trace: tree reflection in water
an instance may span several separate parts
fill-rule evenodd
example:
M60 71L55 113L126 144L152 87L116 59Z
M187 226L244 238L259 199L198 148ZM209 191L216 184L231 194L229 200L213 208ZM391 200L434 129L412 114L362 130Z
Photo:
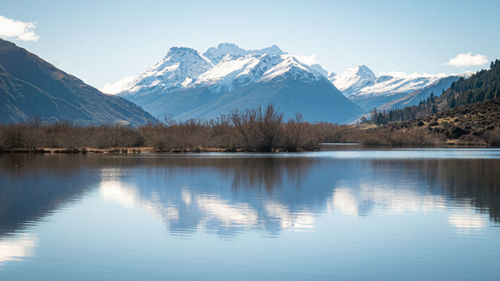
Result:
M310 231L314 229L315 222L324 212L337 211L358 216L368 216L377 208L386 212L417 211L451 207L470 208L474 211L468 215L460 214L450 216L449 223L459 228L477 228L486 226L475 214L488 212L492 222L500 222L500 195L498 191L500 179L496 174L500 169L500 161L493 159L411 159L345 159L304 157L273 155L194 155L107 156L97 155L0 155L0 236L6 237L27 226L31 225L66 204L77 201L96 188L105 199L113 200L129 208L144 208L163 220L172 234L187 235L200 229L226 236L233 236L243 231L261 230L271 235L278 235L282 230Z

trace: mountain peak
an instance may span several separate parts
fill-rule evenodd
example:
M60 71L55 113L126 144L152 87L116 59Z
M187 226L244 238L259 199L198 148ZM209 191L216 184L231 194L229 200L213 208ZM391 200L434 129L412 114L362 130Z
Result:
M247 51L241 48L237 45L233 43L229 43L225 42L227 43L221 43L216 47L218 48L209 48L212 49L217 49L221 51L228 53L226 54L235 53L240 53L242 54L246 52Z
M365 65L360 65L351 69L354 71L355 71L356 74L361 77L364 77L365 79L374 80L377 78L373 71L368 67Z
M183 87L184 83L188 83L198 76L212 67L211 63L201 56L195 49L184 47L171 47L163 59L163 60L154 65L122 87L121 92L133 93L136 95L143 95L148 93L149 89L155 88L167 90L177 89Z
M208 49L204 54L203 52L203 56L210 60L213 64L217 64L219 62L225 57L229 55L232 57L236 57L243 56L248 53L247 52L247 51L232 43L221 43L216 47L212 47Z
M127 85L121 95L139 104L159 117L166 112L182 121L192 118L214 118L237 108L242 109L274 103L284 111L286 117L292 117L298 111L304 114L304 120L313 121L317 120L339 122L349 119L360 113L361 109L347 99L327 80L328 72L319 65L305 63L300 57L288 54L275 45L260 49L246 50L232 43L223 43L209 49L201 55L192 49L182 48L172 48L166 58L144 72ZM181 55L185 55L182 60L174 60Z
M327 78L328 72L319 65L309 65L302 62L296 57L283 52L276 44L259 50L245 50L232 43L221 43L215 47L209 48L202 56L194 49L182 47L174 47L170 48L165 58L120 88L123 95L132 95L141 96L156 92L166 93L181 89L186 89L192 87L205 87L213 91L223 92L256 82L274 79L289 78L309 82Z
M285 54L277 45L273 44L272 46L264 48L260 50L250 51L252 53L254 52L260 54L267 54L272 56L276 55L280 55Z
M303 63L295 57L290 55L284 55L279 57L282 61L272 67L264 73L261 79L265 81L269 80L289 78L293 78L295 80L308 81L308 82L321 80L322 79L326 79L325 72L321 67L315 66L311 66Z
M278 46L274 44L272 46L257 50L246 50L241 48L235 44L231 43L221 43L216 47L212 47L207 50L203 55L205 57L210 60L214 64L218 63L228 56L233 59L247 55L264 55L266 54L272 56L277 56L285 54Z
M185 47L171 47L168 51L165 57L165 59L174 60L178 61L179 60L183 60L187 57L201 57L198 52L197 50L191 48Z
M365 65L359 65L359 66L348 69L342 73L331 78L331 80L337 88L343 92L346 96L350 96L358 91L363 88L373 84L377 78L375 74Z

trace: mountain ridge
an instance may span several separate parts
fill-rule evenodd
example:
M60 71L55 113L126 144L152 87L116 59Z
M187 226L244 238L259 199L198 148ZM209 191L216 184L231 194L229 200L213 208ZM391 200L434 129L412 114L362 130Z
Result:
M377 77L366 65L350 68L341 74L329 78L329 80L341 90L351 100L369 112L372 108L387 109L397 108L405 105L405 101L409 105L413 105L429 97L431 93L437 95L450 87L452 82L457 81L462 75L430 74L413 74L395 73L383 74Z
M137 76L120 91L119 95L139 104L158 117L164 114L176 116L176 113L166 113L155 105L142 102L148 100L155 100L155 98L135 98L144 95L151 95L166 96L175 91L195 93L196 101L184 100L183 102L194 104L203 99L196 94L204 90L192 90L196 88L206 88L212 95L222 95L247 85L263 83L277 79L301 80L306 83L328 81L347 98L366 113L374 108L385 109L392 109L415 104L429 97L431 93L437 94L450 87L451 83L458 79L459 75L431 74L414 74L390 73L377 76L368 66L362 65L349 69L339 74L327 71L318 64L308 64L301 61L300 57L291 55L274 45L258 50L246 50L231 43L222 43L215 47L211 47L202 54L193 49L184 47L172 47L163 60ZM179 50L185 50L192 54L193 59L173 60L168 54ZM185 65L190 65L194 71L181 76L177 71ZM354 116L346 116L345 120L355 120ZM332 105L332 111L337 108ZM261 105L267 101L263 99ZM254 102L252 105L260 105ZM361 112L357 117L361 117Z
M32 53L8 41L0 39L0 103L4 109L0 113L0 123L6 123L28 121L38 117L41 121L70 121L80 124L115 123L137 125L156 121L153 117L138 106L120 97L104 94L76 77L66 73Z
M229 113L233 109L241 109L272 104L284 111L285 117L291 117L296 113L302 113L305 119L312 122L317 121L343 122L360 114L362 110L346 98L330 83L325 75L326 71L319 66L313 66L305 64L298 58L283 51L274 45L260 50L244 50L233 44L226 43L210 49L201 56L194 48L189 50L197 59L184 62L191 65L194 61L199 68L193 76L179 76L171 75L179 66L173 67L173 61L168 62L162 61L166 67L159 69L160 62L140 74L119 93L119 95L137 103L156 116L168 115L183 120L194 118L206 119ZM287 83L301 89L300 93L285 84ZM325 101L310 100L324 95ZM317 112L307 109L313 105L317 106ZM283 89L288 89L290 96L283 94ZM345 112L345 116L341 117L337 112ZM319 94L317 88L322 88L323 93ZM302 103L295 103L299 99Z

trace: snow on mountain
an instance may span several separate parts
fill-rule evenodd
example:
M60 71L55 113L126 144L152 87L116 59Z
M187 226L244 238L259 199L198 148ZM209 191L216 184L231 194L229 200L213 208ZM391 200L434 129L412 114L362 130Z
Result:
M342 122L350 119L361 113L361 109L346 98L327 78L328 72L318 65L310 65L297 57L284 52L276 45L258 50L245 50L233 44L225 43L209 49L201 56L197 51L187 48L171 48L164 59L138 76L125 86L120 95L140 105L154 115L160 117L168 114L181 120L192 118L212 118L222 114L226 114L235 108L242 109L273 104L282 110L288 119L298 112L303 113L306 121L321 121Z
M435 74L409 74L398 72L394 72L383 74L378 77L367 67L362 65L357 67L351 68L339 75L335 75L328 79L347 97L366 110L370 110L376 107L386 109L404 105L403 101L411 101L414 103L424 99L432 92L438 96L444 88L445 89L450 86L452 82L458 79L457 75Z
M406 93L418 90L428 86L436 83L440 80L444 78L448 77L448 75L442 74L437 74L433 75L429 74L415 74L409 75L402 73L392 73L387 75L383 75L376 79L373 84L367 86L359 90L357 93L358 96L368 96L393 95L399 93Z
M275 79L279 77L286 78L291 78L296 80L309 81L314 81L322 79L326 79L322 73L315 68L301 62L293 56L289 55L280 55L281 63L277 64L265 72L260 80L265 81L269 81Z
M371 69L364 65L351 68L340 74L326 71L312 57L296 56L288 54L275 45L259 50L245 50L232 43L224 43L209 49L201 55L195 49L172 47L162 60L134 78L123 79L114 84L106 84L106 92L116 92L146 108L154 108L156 117L166 113L178 112L179 116L199 117L194 112L204 106L207 113L209 104L213 114L221 112L223 105L243 107L245 102L258 103L257 96L261 97L261 104L272 97L255 92L258 89L269 95L280 95L275 89L284 89L292 84L288 83L276 86L279 81L299 81L303 92L297 92L295 100L301 99L308 91L304 85L322 82L335 86L333 90L323 86L319 87L330 93L339 90L348 98L366 111L379 107L388 108L417 103L432 93L438 94L456 80L456 76L421 74L388 73L377 77ZM234 93L252 93L252 100L239 99ZM153 104L158 97L167 97L174 100ZM226 100L222 103L211 100L224 95ZM179 92L192 94L191 100L183 96ZM189 103L191 107L183 107L180 103ZM279 99L271 101L279 103Z
M218 91L229 90L235 87L243 86L261 79L264 73L274 66L280 63L282 60L281 56L275 56L266 54L260 55L256 54L256 55L247 54L247 55L234 59L228 56L225 57L225 58L212 68L199 76L193 84L193 86L206 86Z
M224 57L228 56L233 58L237 58L245 55L249 52L248 51L241 48L234 44L228 43L221 43L216 47L212 47L207 50L203 55L205 57L215 64L219 63Z
M213 67L200 75L190 84L185 87L199 87L201 86L208 87L217 92L226 91L256 82L269 81L279 76L288 77L292 77L296 79L314 80L321 79L322 73L314 68L298 61L295 57L285 54L278 54L272 51L271 54L263 53L260 51L252 51L252 53L239 57L235 59L227 55L217 64Z
M274 45L263 49L257 50L246 50L241 48L234 44L230 43L221 43L216 47L212 47L207 50L203 55L205 57L209 59L213 64L217 64L223 60L224 58L229 59L227 58L235 59L247 55L262 55L266 54L272 56L278 56L284 54L284 53L278 46Z
M128 83L122 88L121 92L125 92L130 95L140 95L147 94L155 90L170 91L185 87L191 83L191 81L214 66L204 58L194 49L181 47L172 47L164 58L160 61Z
M424 87L417 90L411 91L407 94L405 94L401 97L398 97L390 101L379 106L378 107L379 110L386 110L394 108L400 108L409 106L414 105L418 105L419 102L428 98L432 94L437 95L441 95L442 91L448 89L452 83L458 80L462 75L451 75L438 80L434 83Z
M356 95L360 90L368 86L373 85L377 77L366 65L361 65L356 67L347 69L347 70L339 75L335 75L330 78L332 83L346 96Z
M346 71L339 75L335 75L328 78L332 83L348 97L356 98L363 96L388 96L403 93L407 93L418 90L437 83L444 78L449 77L449 75L443 74L409 74L398 72L387 73L378 77L366 66L362 65L357 67L347 69Z
M259 50L245 50L233 44L225 43L209 49L202 56L195 50L188 48L171 48L164 59L147 70L121 87L121 95L145 95L160 92L165 93L184 88L206 87L215 92L223 92L255 82L271 80L277 76L286 74L297 79L316 80L325 75L326 71L318 65L310 66L285 53L275 45ZM115 90L119 85L107 85L107 89Z

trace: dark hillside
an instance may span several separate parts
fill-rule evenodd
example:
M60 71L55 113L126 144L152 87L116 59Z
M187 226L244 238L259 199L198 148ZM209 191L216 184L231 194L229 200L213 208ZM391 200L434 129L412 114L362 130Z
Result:
M81 80L58 69L54 66L35 55L21 48L10 42L0 39L0 123L22 122L37 118L43 121L51 122L64 120L83 125L94 124L113 124L117 123L131 125L138 125L156 121L153 117L138 106L120 97L103 94L98 90L86 84Z

